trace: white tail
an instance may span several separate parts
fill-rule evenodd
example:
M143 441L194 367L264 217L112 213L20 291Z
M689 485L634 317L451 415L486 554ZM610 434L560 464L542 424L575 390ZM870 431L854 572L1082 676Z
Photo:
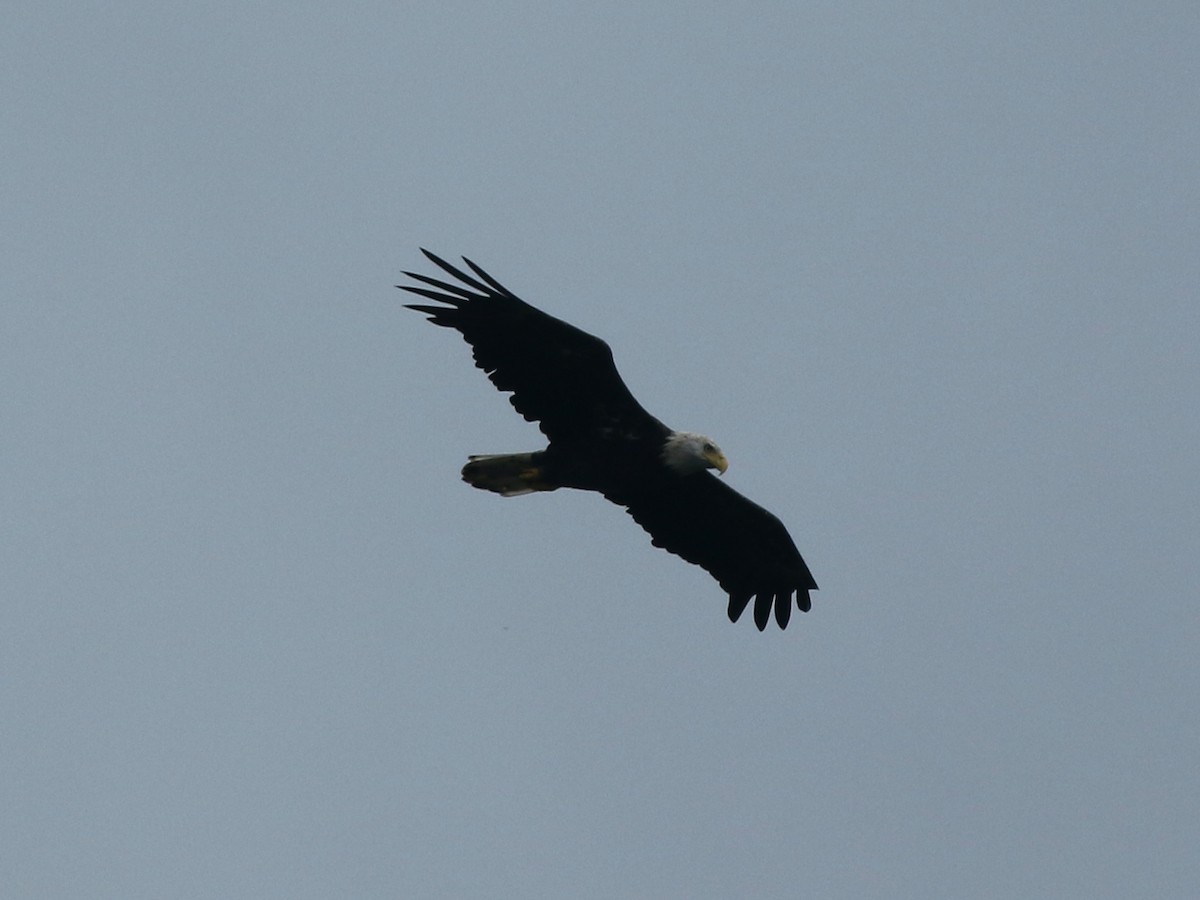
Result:
M554 490L557 486L541 481L541 471L534 461L534 452L511 454L472 455L462 471L463 480L477 488L494 492L507 497L518 496L538 491Z

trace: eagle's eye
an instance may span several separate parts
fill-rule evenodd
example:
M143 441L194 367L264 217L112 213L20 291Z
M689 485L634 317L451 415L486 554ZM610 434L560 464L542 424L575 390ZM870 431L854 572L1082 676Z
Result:
M707 453L713 452L716 449L712 443L705 443L703 447L703 451Z

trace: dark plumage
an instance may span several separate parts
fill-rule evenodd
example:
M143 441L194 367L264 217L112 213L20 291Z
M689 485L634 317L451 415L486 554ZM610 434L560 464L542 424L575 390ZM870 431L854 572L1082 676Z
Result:
M729 596L728 615L735 622L754 599L754 621L760 630L765 628L772 610L781 629L789 623L793 593L802 612L811 609L809 591L818 587L783 524L775 516L727 486L705 469L726 470L725 457L712 441L698 434L673 431L646 411L630 393L617 371L607 343L522 301L465 257L472 276L425 250L425 256L462 285L408 272L404 274L422 284L397 286L440 304L409 304L437 325L457 329L472 347L475 362L527 420L537 423L550 442L545 451L470 457L462 476L473 486L510 496L565 487L596 491L623 508L651 535L652 543L708 570Z

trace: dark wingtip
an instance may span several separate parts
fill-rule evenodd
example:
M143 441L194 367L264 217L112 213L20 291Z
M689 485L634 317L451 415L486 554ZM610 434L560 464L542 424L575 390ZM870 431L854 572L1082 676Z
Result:
M736 623L746 608L751 598L751 595L738 595L730 594L727 613L731 622Z
M809 612L811 609L811 597L808 591L802 589L797 592L796 603L797 601L797 607L803 612Z
M774 595L770 593L761 593L755 596L754 615L755 624L759 631L764 631L769 620L771 611L772 604L774 600Z
M470 259L464 256L462 258L465 264L480 278L489 286L501 294L512 297L511 292Z
M432 262L441 269L463 283L487 295L492 289L490 276L485 276L486 284L467 274L460 269L425 248L420 248L422 253ZM453 287L422 276L405 273L427 283L436 284L440 287L463 294L462 289ZM474 270L478 270L476 266L464 257L464 261Z
M420 250L428 259L443 268L447 265L444 260L443 260L435 254L427 249L422 247Z
M444 271L456 277L462 278L462 273L452 264L430 251L424 248L420 248L422 253L432 262Z
M775 602L775 617L778 625L781 630L786 629L791 617L792 601L792 595L790 593L777 595Z

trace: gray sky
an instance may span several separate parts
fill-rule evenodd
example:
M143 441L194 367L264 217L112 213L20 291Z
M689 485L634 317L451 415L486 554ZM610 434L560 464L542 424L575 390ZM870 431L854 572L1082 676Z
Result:
M0 606L0 879L10 897L1193 898L1200 894L1200 605L1200 302L1200 9L1194 4L721 4L43 3L9 7L0 36L3 266ZM712 434L732 460L727 480L785 520L823 589L785 634L726 622L722 592L702 571L654 549L628 517L595 496L565 492L510 501L467 488L457 475L467 453L535 449L542 439L472 367L465 344L400 307L400 270L431 271L416 248L470 256L528 301L608 339L632 391L667 424Z

